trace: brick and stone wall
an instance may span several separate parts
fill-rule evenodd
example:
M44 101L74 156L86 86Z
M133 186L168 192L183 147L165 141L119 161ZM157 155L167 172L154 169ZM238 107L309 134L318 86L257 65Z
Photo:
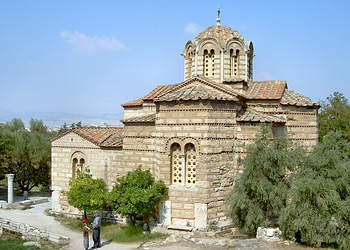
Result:
M88 141L75 133L71 132L52 142L52 147L51 151L52 159L51 173L52 179L52 196L53 210L58 211L77 212L73 208L69 206L65 197L62 191L68 191L69 187L69 182L73 175L72 156L78 152L84 156L85 166L88 166L92 175L97 178L101 178L105 181L109 191L115 183L116 178L120 169L120 162L116 160L122 158L122 151L119 149L103 149Z

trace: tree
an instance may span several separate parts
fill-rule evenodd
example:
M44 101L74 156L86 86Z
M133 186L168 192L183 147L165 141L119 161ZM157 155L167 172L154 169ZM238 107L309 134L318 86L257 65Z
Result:
M19 186L22 191L30 191L32 188L41 184L48 185L50 178L50 144L48 140L49 134L46 127L43 125L42 121L35 120L31 120L31 131L26 130L23 123L20 119L13 119L13 120L0 128L0 145L1 149L0 156L0 162L2 165L1 173L11 173L15 174L14 180Z
M142 215L145 221L149 224L149 219L151 216L155 216L156 207L167 194L167 188L162 181L155 181L149 170L144 171L139 168L134 171L130 172L126 175L117 179L117 184L113 188L110 194L110 200L113 208L121 215L129 217L131 224L135 226L136 217Z
M323 137L322 143L318 144L310 155L306 159L302 165L296 172L292 174L292 186L288 193L288 199L287 206L282 210L279 220L282 230L287 238L295 238L299 242L314 246L320 246L323 244L334 244L344 249L350 249L350 146L350 142L342 137L342 133L338 132L331 132Z
M339 92L335 92L326 99L328 100L323 102L319 113L319 133L320 141L327 134L332 131L339 131L343 137L350 141L350 106L347 99Z
M107 199L107 191L105 182L101 179L94 179L90 173L89 169L87 167L83 172L77 171L77 178L72 178L69 183L69 190L66 194L68 199L68 203L72 206L84 212L84 218L87 218L87 213L91 213L95 210L101 210L105 206Z
M303 148L293 146L289 140L283 136L278 137L270 141L271 135L270 136L271 126L263 126L254 143L247 147L247 155L243 162L244 170L237 181L227 200L229 207L228 213L236 226L247 232L255 233L259 226L268 226L275 223L276 218L278 218L281 209L285 207L287 198L287 191L291 184L289 177L289 173L295 169L303 158L305 154Z

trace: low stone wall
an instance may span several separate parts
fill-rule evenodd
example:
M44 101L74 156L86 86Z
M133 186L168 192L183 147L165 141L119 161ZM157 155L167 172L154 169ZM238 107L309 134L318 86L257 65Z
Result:
M23 239L36 240L36 241L43 240L47 240L56 243L68 243L70 239L70 238L60 235L46 231L28 224L21 223L6 219L0 217L0 226L1 230L4 229L8 231L17 233L21 234Z

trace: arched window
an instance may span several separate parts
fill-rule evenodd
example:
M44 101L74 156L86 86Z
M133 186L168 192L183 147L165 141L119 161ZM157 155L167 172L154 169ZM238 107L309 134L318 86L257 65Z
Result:
M74 179L77 175L77 171L82 172L85 168L86 161L85 160L85 155L81 152L75 152L72 156L72 176Z
M82 157L79 162L79 171L81 171L81 173L84 169L85 161Z
M175 143L171 145L171 168L172 184L175 185L183 185L183 176L184 168L183 170L184 161L183 157L181 154L181 148L179 144Z
M203 75L207 77L210 77L215 75L214 70L215 70L215 66L214 61L215 52L212 48L209 53L207 49L205 49L204 52L203 66L204 65L203 71Z
M75 157L72 161L72 177L75 178L76 176L77 171L78 159L76 158Z
M191 186L195 185L196 181L197 158L196 153L195 146L190 143L185 145L185 155L181 155L181 148L179 144L175 143L171 145L171 179L173 185L184 185Z
M196 160L197 162L196 152L195 148L193 144L187 144L185 147L186 166L186 185L195 185L196 181L196 167L197 169Z
M237 76L239 72L239 50L234 51L234 49L231 49L230 52L230 70L231 76L237 78Z

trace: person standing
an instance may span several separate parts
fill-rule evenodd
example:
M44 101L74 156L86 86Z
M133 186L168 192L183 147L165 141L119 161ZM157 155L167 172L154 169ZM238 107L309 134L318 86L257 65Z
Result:
M98 211L94 211L93 215L94 217L94 219L92 223L93 233L93 238L94 244L92 248L94 249L96 248L100 248L101 246L100 236L101 218L99 215Z
M88 232L90 229L87 225L88 222L87 219L85 219L82 221L84 225L83 228L83 239L84 249L87 250L88 250L89 246L89 232Z

